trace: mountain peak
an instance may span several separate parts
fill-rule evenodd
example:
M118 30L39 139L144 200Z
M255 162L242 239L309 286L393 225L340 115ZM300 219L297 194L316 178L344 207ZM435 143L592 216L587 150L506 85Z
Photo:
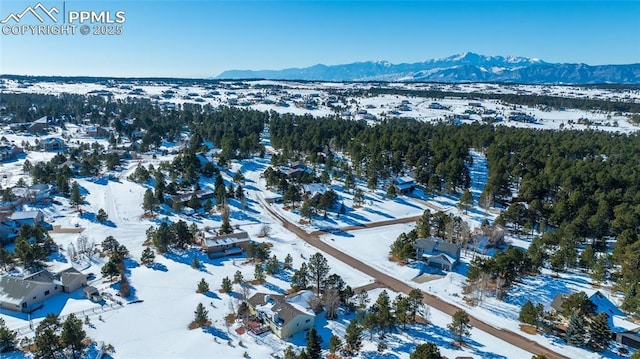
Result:
M393 64L387 61L371 61L329 66L320 64L305 68L292 68L281 70L255 71L245 71L235 70L223 72L218 78L223 79L241 79L258 78L282 80L338 81L380 81L463 82L467 81L478 82L559 83L585 84L590 83L613 83L640 84L640 64L591 66L574 64L557 64L547 63L537 58L514 56L488 56L470 52L465 52L456 55L414 63Z

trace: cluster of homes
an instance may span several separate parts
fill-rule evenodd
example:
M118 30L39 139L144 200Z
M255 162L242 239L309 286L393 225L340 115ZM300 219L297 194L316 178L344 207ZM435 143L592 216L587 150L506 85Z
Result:
M254 333L260 334L269 330L282 339L286 339L299 332L308 330L315 325L315 313L312 308L315 296L311 291L305 290L294 294L288 295L257 293L250 297L247 302L251 316L246 324ZM229 234L210 236L206 236L201 240L202 251L208 254L209 258L218 258L226 256L242 254L247 249L251 239L247 232L242 231Z
M7 216L0 215L0 245L5 245L14 242L18 235L20 227L26 224L27 225L34 227L39 225L46 230L50 230L53 229L51 225L45 221L42 211L38 210L31 210L27 211L16 211Z

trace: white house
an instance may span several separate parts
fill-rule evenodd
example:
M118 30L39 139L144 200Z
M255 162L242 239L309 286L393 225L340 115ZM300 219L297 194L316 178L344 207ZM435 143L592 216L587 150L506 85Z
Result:
M267 325L273 333L282 339L286 339L297 333L311 329L315 323L315 314L312 308L312 304L315 299L315 295L310 290L304 290L289 296L260 293L253 295L248 301L250 311Z
M87 280L85 275L73 268L70 268L55 274L45 270L23 277L19 277L7 275L0 278L0 307L14 311L31 312L37 309L44 301L61 292L70 293L87 284Z

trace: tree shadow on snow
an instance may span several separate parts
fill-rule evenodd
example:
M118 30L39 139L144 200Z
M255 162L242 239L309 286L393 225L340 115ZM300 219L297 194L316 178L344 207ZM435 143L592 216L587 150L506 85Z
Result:
M204 332L220 339L224 341L227 341L232 340L231 339L228 334L221 330L213 326L207 326L202 328L203 332Z
M164 264L155 262L157 263L154 263L147 265L147 267L156 271L168 272L168 269Z
M83 210L81 214L80 213L80 218L87 220L93 223L97 223L110 227L115 228L117 227L115 223L110 220L108 220L101 222L97 219L97 214L89 211Z
M370 213L376 214L386 218L392 219L396 217L394 217L386 213L376 210L372 209L369 207L368 207L364 210Z

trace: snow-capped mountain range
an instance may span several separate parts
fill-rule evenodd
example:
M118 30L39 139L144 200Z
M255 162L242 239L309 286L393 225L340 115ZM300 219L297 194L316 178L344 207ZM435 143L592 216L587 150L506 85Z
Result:
M540 84L545 83L585 84L598 83L640 84L640 63L624 65L600 65L592 66L584 64L550 63L534 58L507 56L487 56L469 52L444 58L428 60L423 62L394 64L384 61L373 61L329 66L320 64L304 68L291 68L280 70L232 70L223 72L216 78L223 79L262 79L328 81L399 81L414 82L418 81L433 82L503 82Z

